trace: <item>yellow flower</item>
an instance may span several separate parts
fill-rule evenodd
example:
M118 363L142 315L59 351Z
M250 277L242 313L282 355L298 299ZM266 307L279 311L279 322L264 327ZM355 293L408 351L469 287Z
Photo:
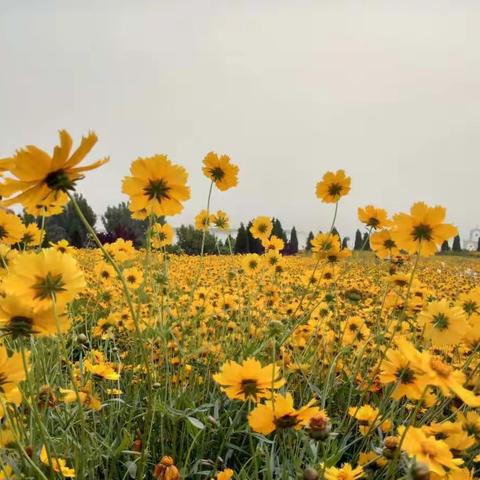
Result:
M36 224L32 223L27 225L23 225L23 232L21 240L20 238L20 243L27 247L32 247L40 245L42 237L42 232Z
M186 184L188 177L187 171L181 166L172 164L165 154L146 158L139 158L132 162L130 169L132 176L124 177L122 191L130 196L129 208L135 215L136 219L143 219L152 214L157 216L176 215L183 210L183 202L190 198L190 189Z
M379 422L380 415L378 409L367 404L360 407L354 407L356 406L349 407L348 411L349 415L356 419L359 423L359 431L364 435L370 432Z
M316 256L322 259L327 258L332 255L337 255L341 249L339 236L331 233L320 233L311 240L312 251Z
M66 462L64 459L51 456L47 451L45 445L43 445L40 454L40 459L42 463L52 468L54 472L59 473L64 477L69 478L75 478L75 470L66 466Z
M0 480L14 480L16 477L13 472L13 470L11 466L9 465L5 465L4 467L0 467Z
M134 266L126 269L122 272L127 284L130 289L135 290L140 287L143 281L143 272L138 268Z
M76 296L86 285L83 274L74 258L67 254L63 254L53 249L45 249L38 253L24 253L16 258L4 283L4 289L7 294L22 297L23 301L31 303L34 313L52 307L53 301L61 307L73 300Z
M57 320L56 321L53 309L48 307L45 309L35 311L31 303L16 295L8 295L0 300L0 329L7 335L12 335L14 338L29 335L45 335L49 336L58 334L57 321L61 333L66 332L70 327L70 321L66 313L62 312L60 308L56 314Z
M468 328L467 318L465 313L461 307L450 307L446 299L441 301L433 302L428 305L427 309L421 312L417 318L418 324L424 328L424 336L432 341L433 346L442 346L456 344L461 340Z
M71 246L67 240L63 239L55 243L51 242L50 241L50 246L54 249L62 253L66 253L71 255L75 252L75 247Z
M358 216L359 220L367 226L375 230L383 228L389 226L391 222L386 218L388 217L387 212L383 209L377 208L371 205L367 205L366 207L362 208L358 208Z
M226 212L219 210L213 215L213 222L214 224L218 229L226 231L230 228L229 222L229 218Z
M316 190L316 196L325 203L336 203L342 197L347 195L350 192L351 178L346 176L344 170L338 170L336 173L328 172L324 174L322 181L317 183Z
M24 232L24 227L20 219L14 214L6 211L0 208L0 242L7 245L12 245L20 241Z
M246 400L251 399L257 401L263 398L271 397L273 390L281 387L286 382L281 376L280 369L273 364L263 367L259 361L253 358L249 358L240 364L230 361L223 364L219 373L213 375L214 380L220 385L222 389L230 399Z
M97 363L93 363L89 360L87 358L84 362L84 366L85 370L91 373L95 376L109 380L117 380L120 378L120 374L109 364L105 362L100 361Z
M442 243L457 234L457 228L452 225L443 223L446 212L445 208L439 206L431 207L422 202L417 202L410 208L410 214L404 213L395 214L393 218L394 226L392 235L399 248L403 249L412 254L418 253L423 256L428 256L434 254Z
M207 230L214 219L214 215L207 212L207 210L202 210L196 215L195 220L195 228L202 231Z
M348 463L343 464L341 468L333 467L326 468L324 476L325 480L355 480L363 476L363 468L360 466L354 468Z
M395 241L392 236L391 230L386 229L373 233L370 237L370 246L377 256L383 259L396 257L401 253Z
M427 466L431 472L443 477L446 473L445 467L453 470L458 469L458 466L462 464L463 460L454 458L448 446L444 441L438 440L427 435L422 428L409 427L405 434L401 448L411 456L415 458L417 462L423 463ZM404 434L406 427L402 425L397 429L401 438Z
M21 393L18 387L19 383L25 380L26 375L22 359L20 353L13 353L11 357L8 356L7 350L4 346L0 346L0 396L3 400L0 404L0 419L4 413L2 403L4 402L9 403L13 403L17 405L21 404Z
M233 478L234 472L232 469L227 468L222 471L217 473L216 478L216 480L229 480Z
M172 244L174 235L174 231L171 225L167 223L163 224L157 223L153 226L152 233L152 248L161 248Z
M101 410L102 406L101 402L98 396L93 393L91 384L89 381L85 386L78 388L78 396L82 404L91 409L97 411ZM77 402L77 394L75 390L59 388L62 398L63 402L67 403L73 403Z
M247 254L242 256L241 263L244 270L247 274L253 274L258 272L260 268L260 263L261 257L257 254Z
M72 140L69 134L64 130L59 130L60 145L56 146L52 156L35 146L29 145L23 149L19 150L13 158L13 165L9 167L10 172L15 178L6 178L3 184L0 184L0 195L7 197L17 195L2 202L5 206L21 203L25 208L37 208L54 204L64 206L69 199L65 193L69 190L74 190L76 182L83 178L83 173L99 167L108 161L108 157L86 166L80 167L78 165L90 151L97 141L97 136L92 132L82 139L79 147L70 155Z
M316 401L313 399L306 405L297 410L295 409L292 395L288 392L286 395L276 394L272 400L268 400L265 404L258 404L255 409L251 411L248 417L248 422L251 428L256 432L267 435L277 429L293 428L298 430L307 425L311 419L320 413L320 409L314 406Z
M238 183L238 179L237 179L239 168L230 162L230 158L226 155L221 155L220 157L214 152L209 152L203 160L204 167L203 168L203 172L205 176L213 181L219 190L224 191L236 186Z
M250 231L253 237L261 240L269 237L272 231L273 227L272 222L270 218L265 216L259 216L254 219L250 228Z
M267 251L272 250L276 251L280 251L283 250L284 246L284 241L280 238L274 235L271 235L269 239L265 237L261 239L262 241L262 245L265 249Z

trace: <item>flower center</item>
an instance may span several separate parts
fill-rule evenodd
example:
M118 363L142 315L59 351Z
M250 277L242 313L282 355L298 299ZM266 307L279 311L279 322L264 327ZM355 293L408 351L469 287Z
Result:
M221 181L225 175L225 172L219 167L215 167L210 169L210 173L211 177L214 181Z
M431 359L430 362L430 366L440 377L447 378L449 377L451 372L451 368L440 360L438 359Z
M246 397L256 397L258 389L257 381L252 379L243 379L241 383L241 389Z
M341 185L337 183L332 183L328 188L328 192L330 196L335 197L339 196L341 193L343 188L342 185Z
M294 415L287 414L274 420L275 425L280 428L289 428L294 427L297 423L297 417L298 416Z
M372 227L374 228L378 227L378 226L380 223L379 219L375 217L370 217L367 223L367 225Z
M40 277L36 277L37 281L32 287L35 291L34 299L39 299L43 300L49 298L55 298L58 293L66 291L65 287L65 283L61 274L54 275L49 272L44 278Z
M432 240L432 234L433 232L431 226L426 224L419 224L413 227L412 235L415 241L419 241L424 240L428 241Z
M162 199L166 199L170 198L168 194L170 187L162 178L158 180L150 180L148 186L144 188L144 193L148 196L149 200L156 200L161 201Z
M0 239L2 239L8 236L7 231L3 225L0 225Z
M61 169L56 171L51 172L45 177L44 181L47 186L52 190L58 190L62 191L73 190L75 182L72 180L64 170Z
M401 384L410 384L414 383L415 379L415 374L413 370L407 366L397 370L396 374L395 374Z
M449 318L444 313L440 313L438 314L433 316L433 324L434 328L435 328L442 331L448 329L449 323Z
M384 247L388 249L392 249L392 248L396 247L396 244L392 239L388 239L384 241Z

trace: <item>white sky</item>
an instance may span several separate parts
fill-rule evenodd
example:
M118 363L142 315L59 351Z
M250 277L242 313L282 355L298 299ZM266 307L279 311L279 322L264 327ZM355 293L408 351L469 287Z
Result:
M192 195L182 215L170 219L174 225L190 221L205 204L209 182L201 174L202 157L210 150L228 154L240 167L240 183L236 189L214 193L212 208L227 210L234 225L260 214L278 216L286 228L296 224L297 230L327 229L334 209L315 199L315 185L325 171L343 168L352 176L352 192L341 204L337 225L341 234L352 237L357 226L356 207L372 203L391 212L408 209L417 200L446 206L448 220L458 225L464 235L480 221L479 193L480 167L480 2L474 0L370 1L256 1L36 0L0 0L0 157L12 154L16 148L32 143L51 151L57 139L57 129L67 128L77 140L90 129L96 130L100 140L89 159L111 155L111 163L89 174L79 187L99 214L109 205L127 199L121 193L121 181L135 157L163 153L189 170Z

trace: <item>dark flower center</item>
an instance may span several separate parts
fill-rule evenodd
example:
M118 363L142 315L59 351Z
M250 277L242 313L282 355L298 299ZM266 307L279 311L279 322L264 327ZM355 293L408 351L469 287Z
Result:
M221 181L225 175L225 172L219 167L215 167L210 169L210 173L211 177L214 181Z
M47 186L52 190L58 190L66 192L66 191L74 189L75 182L72 180L64 170L61 169L50 173L45 177L44 181Z
M332 183L328 188L328 192L330 196L335 197L340 195L343 189L342 185L336 183Z
M388 239L384 241L384 247L388 249L392 249L392 248L396 247L396 244L392 239Z
M441 313L438 314L433 316L433 321L434 319L433 325L436 329L440 330L444 330L448 329L449 323L449 318L445 314Z
M371 217L368 221L367 225L372 227L374 228L378 227L378 226L380 223L379 219L375 217Z
M243 379L241 383L241 389L245 396L248 397L256 397L258 390L258 388L257 381L252 379Z
M287 414L274 420L275 425L280 428L289 428L294 427L297 423L297 417L298 416L294 415Z
M401 384L410 384L414 383L415 379L415 374L413 370L407 366L400 369L396 372L396 376Z
M8 236L7 230L6 230L4 226L0 225L0 239L2 239Z
M150 180L148 186L144 188L144 193L148 196L149 200L156 200L160 201L163 199L168 199L169 197L168 193L171 187L162 179L157 180Z
M424 240L428 241L432 240L432 235L433 231L431 226L426 224L419 224L413 227L412 235L415 241L419 241Z
M56 295L61 292L66 291L65 287L65 283L61 274L54 275L49 272L45 277L36 277L37 281L32 287L36 292L34 298L36 299L38 298L42 300L49 298L56 298Z

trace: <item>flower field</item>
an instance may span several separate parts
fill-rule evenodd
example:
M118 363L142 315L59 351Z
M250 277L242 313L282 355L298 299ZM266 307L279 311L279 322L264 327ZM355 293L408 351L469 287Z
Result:
M282 256L283 241L272 234L271 218L262 214L253 221L250 233L263 244L264 254L206 256L191 256L171 253L174 232L169 218L181 212L190 195L187 170L161 155L134 160L122 184L133 217L150 221L143 249L123 239L102 245L84 217L72 193L87 171L100 167L108 158L86 166L82 162L96 142L93 132L72 153L72 140L66 131L60 131L60 144L49 154L31 145L0 161L2 205L0 212L0 327L3 333L0 348L0 478L13 479L229 479L438 479L467 480L480 476L480 260L473 256L435 256L442 243L458 233L441 207L415 202L409 212L392 214L370 205L358 209L358 218L365 226L370 252L350 252L333 232L340 205L354 181L343 170L322 174L312 194L332 207L331 220L312 241L312 250L295 256ZM200 167L211 189L194 222L199 231L229 227L228 213L213 208L224 191L237 186L239 169L227 156L209 152ZM90 232L96 248L77 250L64 241L45 245L42 227L46 217L60 213L69 200ZM8 208L20 205L36 222L24 222Z

